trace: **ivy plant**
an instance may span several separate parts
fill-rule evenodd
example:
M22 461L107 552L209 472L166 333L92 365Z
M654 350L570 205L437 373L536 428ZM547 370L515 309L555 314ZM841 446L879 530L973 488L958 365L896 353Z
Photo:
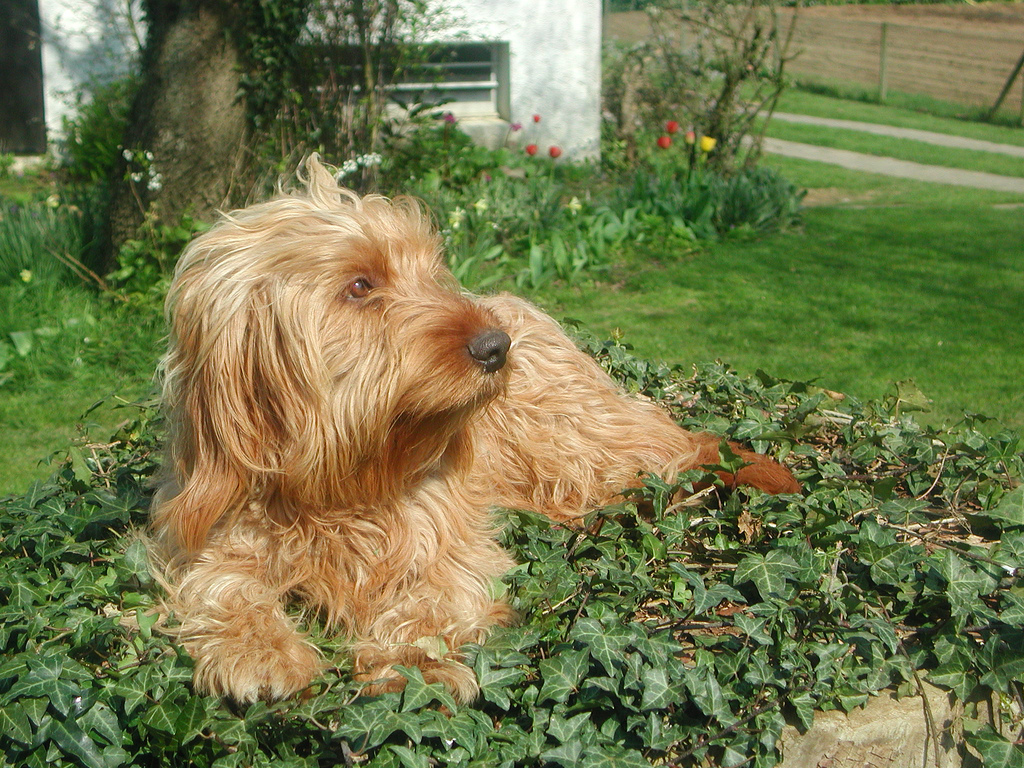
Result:
M965 706L965 743L990 766L1021 766L1021 688L1024 678L1024 592L1017 573L1024 564L1024 497L1020 437L976 415L949 429L926 428L907 415L907 386L886 403L860 403L805 383L741 376L718 362L688 372L637 360L619 343L590 341L584 345L631 390L664 403L687 428L710 430L784 457L805 485L803 494L777 497L705 486L712 475L698 469L669 484L654 478L572 530L527 512L505 511L504 544L518 560L505 585L522 621L465 650L482 688L478 703L464 707L409 668L405 692L363 698L350 676L343 643L312 621L307 628L332 662L307 692L287 701L244 708L194 694L190 659L159 629L157 588L148 571L140 528L144 524L160 424L147 408L109 443L76 448L51 479L0 505L0 766L273 766L280 768L345 765L403 768L540 765L581 766L773 766L780 758L776 743L786 722L805 730L821 710L858 708L884 689L918 697L926 681L945 689ZM999 702L994 718L982 716L978 700ZM735 469L736 457L723 447L721 465Z

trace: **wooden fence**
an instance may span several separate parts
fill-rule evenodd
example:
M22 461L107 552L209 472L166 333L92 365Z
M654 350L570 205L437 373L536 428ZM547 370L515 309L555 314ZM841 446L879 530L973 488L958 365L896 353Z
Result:
M877 91L882 98L890 91L924 95L950 102L983 107L993 107L1024 51L1024 36L950 30L898 23L815 17L797 13L790 54L798 54L788 65L789 73L804 81L854 83ZM1019 77L1002 102L1004 110L1023 115L1024 77Z

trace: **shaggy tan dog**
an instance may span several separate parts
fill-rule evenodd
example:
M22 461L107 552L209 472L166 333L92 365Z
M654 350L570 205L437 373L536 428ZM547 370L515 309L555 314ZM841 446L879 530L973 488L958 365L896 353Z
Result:
M717 461L718 437L685 432L653 404L624 396L596 363L578 350L555 322L527 302L506 295L484 298L464 294L444 264L440 240L415 203L348 193L313 156L304 167L308 190L234 212L192 243L180 259L168 299L171 339L165 362L164 399L171 432L165 469L152 510L152 545L178 626L177 636L194 658L196 688L243 702L287 696L310 685L322 662L285 610L286 602L300 600L350 637L355 673L374 691L400 688L405 682L392 665L418 665L427 681L442 681L461 702L477 693L476 677L458 658L461 644L482 641L490 627L510 620L497 583L512 561L496 542L489 510L495 506L530 509L567 522L614 500L646 470L674 478L678 471ZM787 469L747 451L748 466L730 479L780 493L800 489Z

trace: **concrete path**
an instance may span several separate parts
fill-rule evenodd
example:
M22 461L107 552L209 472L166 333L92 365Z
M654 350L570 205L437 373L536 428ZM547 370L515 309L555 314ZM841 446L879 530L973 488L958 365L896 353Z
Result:
M910 139L941 146L991 152L1024 158L1024 146L1010 145L922 130L896 127L841 119L825 118L777 112L772 117L783 122L817 125L834 128L859 131L879 135Z
M766 137L763 146L764 152L837 165L850 169L915 180L1007 192L1024 195L1024 178L922 164L890 158ZM1024 147L994 143L930 132L845 120L776 113L774 119L862 131L871 133L912 139L945 146L985 151L1024 157Z

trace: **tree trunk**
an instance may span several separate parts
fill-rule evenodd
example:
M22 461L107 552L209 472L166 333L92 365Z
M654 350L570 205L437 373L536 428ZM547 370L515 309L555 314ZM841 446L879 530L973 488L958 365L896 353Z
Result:
M177 224L183 214L207 220L218 210L243 203L252 185L244 170L250 130L243 101L239 97L239 54L230 31L228 4L207 0L149 0L148 9L149 32L144 56L141 86L132 109L122 152L114 171L110 218L113 253L127 240L133 238L148 216L159 223Z

